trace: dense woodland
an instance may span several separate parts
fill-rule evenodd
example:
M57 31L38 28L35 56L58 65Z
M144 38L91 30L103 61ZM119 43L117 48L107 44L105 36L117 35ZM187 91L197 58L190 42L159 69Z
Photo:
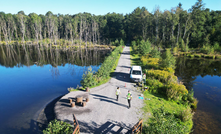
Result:
M60 39L67 40L73 44L76 40L80 41L89 42L95 44L108 44L113 45L114 41L123 39L124 41L143 40L149 39L151 43L159 47L173 47L183 42L187 45L192 48L202 47L204 45L213 45L216 43L221 44L221 11L214 11L204 7L204 4L202 0L198 0L189 10L184 10L181 3L169 10L161 11L160 7L156 7L154 11L150 12L144 7L138 7L129 14L124 15L116 13L109 13L105 15L93 15L89 13L80 13L73 15L65 14L67 15L55 14L49 11L45 15L33 13L27 15L22 11L20 11L16 14L5 14L4 12L0 12L0 42L7 44L13 41L33 41L37 42L46 39L50 40L52 44L57 44L56 41Z

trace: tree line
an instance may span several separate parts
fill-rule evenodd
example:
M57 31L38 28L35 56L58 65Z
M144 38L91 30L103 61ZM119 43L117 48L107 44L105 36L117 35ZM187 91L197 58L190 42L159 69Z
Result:
M57 40L62 39L68 40L73 44L75 40L80 40L79 45L83 40L87 46L88 42L95 44L113 44L114 41L123 39L124 41L143 40L149 39L151 43L159 47L174 47L183 43L184 43L190 47L201 47L204 45L213 45L216 43L221 44L221 11L214 11L204 7L204 4L202 0L198 0L189 10L184 10L181 3L169 10L161 11L159 7L156 7L152 13L148 11L145 7L138 7L130 13L125 15L117 13L109 13L105 15L95 15L88 13L80 13L73 15L65 14L67 15L58 14L54 14L50 11L43 15L42 14L38 15L35 13L31 13L27 15L22 11L20 11L16 14L5 14L4 12L0 12L0 41L4 41L6 43L13 41L34 41L38 43L39 40L49 39L51 44L52 43L56 44Z

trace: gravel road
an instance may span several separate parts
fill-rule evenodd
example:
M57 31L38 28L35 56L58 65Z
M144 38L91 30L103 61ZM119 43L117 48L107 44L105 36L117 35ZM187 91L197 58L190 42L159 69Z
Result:
M73 113L74 113L79 123L80 127L80 133L120 133L124 134L126 133L130 133L131 128L138 122L142 115L141 109L143 105L143 100L138 98L141 94L134 86L135 84L130 82L129 76L130 66L131 68L130 61L130 51L129 46L125 46L119 60L118 65L114 73L114 77L111 78L110 81L100 86L90 89L90 92L79 91L75 92L71 92L61 98L55 105L54 109L56 118L60 120L66 121L72 123L73 123ZM71 107L69 101L70 98L74 98L78 96L89 97L89 102L87 102L85 107L79 106ZM131 107L129 110L128 103L126 97L128 90L131 90L133 98L131 102ZM121 93L117 102L115 94L117 87L120 87Z

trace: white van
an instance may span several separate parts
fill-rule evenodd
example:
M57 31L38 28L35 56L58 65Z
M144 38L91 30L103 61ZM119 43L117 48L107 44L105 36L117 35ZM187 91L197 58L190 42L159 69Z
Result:
M132 66L130 72L130 78L132 82L142 82L142 70L141 66Z

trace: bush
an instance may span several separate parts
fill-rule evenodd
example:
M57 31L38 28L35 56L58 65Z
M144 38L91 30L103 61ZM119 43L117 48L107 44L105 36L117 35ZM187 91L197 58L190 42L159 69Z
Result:
M159 80L148 78L150 79L146 79L146 83L149 87L150 86L148 91L154 93L160 93L164 94L165 92L165 87L163 83L162 84Z
M176 83L170 82L168 83L167 84L167 90L168 88L166 95L167 93L167 98L170 100L174 100L176 101L181 100L184 95L188 94L188 91L184 85Z
M195 110L197 109L198 100L195 98L194 98L192 103L191 104L191 108Z
M220 51L220 47L218 42L215 42L214 46L214 50L217 52Z
M178 47L174 47L173 50L173 54L176 55L178 54Z
M170 49L167 49L166 52L164 52L162 56L162 60L160 62L160 66L164 68L170 67L174 69L175 67L176 60L174 56L171 54Z
M186 122L192 120L192 117L193 115L190 108L188 106L187 109L184 110L180 112L178 116L179 118L182 122Z
M157 47L154 47L150 53L152 58L160 58L160 51L158 51Z
M112 53L107 57L105 59L98 71L94 74L94 71L93 73L91 69L90 71L90 69L83 74L81 82L82 86L85 87L95 86L100 82L107 79L107 77L108 79L112 70L115 65L116 61L118 60L118 56L119 56L123 48L121 47L123 46L119 46L117 47L116 47Z
M144 55L145 55L151 52L151 44L148 39L147 41L141 40L140 44L138 44L139 52L139 54Z
M201 58L201 56L202 55L198 54L193 55L198 58Z
M81 82L80 82L83 87L88 87L96 85L97 83L94 76L94 72L93 72L91 67L89 67L88 70L89 71L87 71L83 74Z
M150 77L155 77L153 78L157 79L162 82L165 83L169 81L177 81L177 77L176 76L172 74L167 71L159 70L150 70L147 72L147 76Z
M149 123L148 121L148 126L144 126L143 129L143 133L154 134L165 134L163 133L172 134L184 134L189 133L190 130L189 130L188 126L181 124L179 119L175 117L175 115L170 113L167 111L162 107L161 108L153 110L153 117L151 117Z
M55 120L49 123L48 127L44 130L43 129L43 134L72 134L74 130L74 129L71 125L67 123L62 121L57 121L55 118Z
M145 55L147 56L141 56L141 60L143 65L146 66L148 67L146 68L153 68L157 69L158 67L159 62L159 58L148 58L149 55Z

